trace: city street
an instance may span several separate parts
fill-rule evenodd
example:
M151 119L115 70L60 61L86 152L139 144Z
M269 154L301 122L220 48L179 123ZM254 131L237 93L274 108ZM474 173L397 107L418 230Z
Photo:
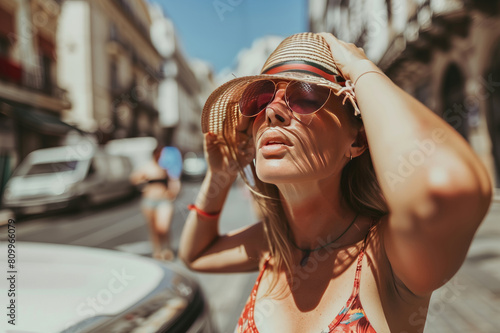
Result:
M366 317L350 308L343 309L353 320L342 325L365 327L365 319L378 316L368 302L385 306L378 317L388 321L394 333L500 333L500 0L476 1L440 0L375 1L307 0L288 1L58 0L0 0L0 244L5 272L0 292L5 298L9 328L19 322L37 325L15 331L67 332L72 331L153 332L162 326L173 332L197 331L233 333L259 272L214 274L191 272L178 257L179 242L190 204L194 203L207 170L224 170L224 160L254 160L260 172L248 175L250 184L257 176L266 181L287 181L292 194L282 193L300 227L278 232L270 246L291 249L302 256L296 263L309 272L306 293L294 293L292 305L284 310L306 311L307 321L290 311L288 320L279 320L278 300L258 308L253 319L272 324L289 323L276 331L307 331L326 323L311 318L338 315L320 310L334 305L330 291L344 290L344 280L326 270L326 281L307 267L310 257L326 251L334 271L342 271L347 261L337 254L363 230L361 215L340 232L341 212L328 213L342 201L329 189L341 179L342 194L348 185L354 208L365 192L377 201L376 188L383 188L392 213L402 209L398 204L410 205L415 216L444 215L457 207L456 193L473 193L474 199L455 211L457 218L445 218L430 229L440 237L409 235L416 245L397 239L387 251L392 263L365 255L376 281L361 283L360 300L366 295ZM232 186L218 224L221 235L258 222L252 195L240 178ZM173 196L172 178L186 178L177 198L168 240L174 253L158 251L158 243L148 224L154 214L163 220L164 200ZM393 272L416 291L443 285L433 293L429 305L403 298L406 291L384 288ZM481 192L487 178L496 189L491 207L474 236L463 224L477 225L477 206L485 205ZM453 264L457 252L464 265L449 280L435 271ZM439 191L437 202L419 204L419 193L434 193L435 183ZM235 253L212 246L216 255L201 258L227 263L225 256ZM190 249L205 246L201 223ZM386 289L402 312L388 310ZM55 324L60 319L65 328L39 328L39 323ZM246 243L258 244L255 234L245 234ZM404 217L387 230L404 229ZM169 260L152 259L151 234L155 242L155 257ZM316 248L313 235L326 236ZM40 299L44 309L54 309L50 316L39 310ZM461 246L473 240L467 255ZM296 278L272 273L284 281ZM18 262L25 273L17 278ZM271 213L284 215L279 207ZM410 230L422 229L424 222Z
M95 247L119 250L147 256L151 255L151 249L148 239L148 231L140 211L140 202L139 197L119 203L94 208L86 212L78 213L65 213L35 218L24 218L16 224L16 237L18 241L35 242L43 242ZM210 304L214 322L221 332L232 332L256 278L258 273L226 274L216 274L190 273L198 279ZM234 185L231 191L223 213L221 217L220 230L224 232L255 222L254 215L246 201L246 195L242 189ZM172 229L172 247L177 250L180 236L185 218L188 212L187 203L193 203L201 183L185 182L176 204L176 209ZM0 241L6 240L6 226L1 226L0 231ZM175 265L184 265L176 258ZM22 252L18 256L22 261Z
M445 285L434 293L427 320L426 333L467 332L496 332L500 322L500 247L500 200L492 204L489 214L477 233L464 265L456 276ZM50 216L22 219L17 225L16 237L20 241L47 242L114 249L149 256L151 251L148 241L148 235L139 207L139 197L123 202L92 209L85 212L74 214L67 213ZM232 332L258 273L228 274L206 274L192 273L201 284L210 305L214 321L221 333ZM221 233L246 225L256 220L248 202L249 194L241 187L234 185L229 196L221 220ZM172 230L172 245L176 250L187 210L186 205L194 200L200 184L185 182L178 200ZM417 313L409 320L417 325L422 321L423 313ZM0 240L5 240L5 225L0 228ZM181 266L183 264L176 259L175 264Z

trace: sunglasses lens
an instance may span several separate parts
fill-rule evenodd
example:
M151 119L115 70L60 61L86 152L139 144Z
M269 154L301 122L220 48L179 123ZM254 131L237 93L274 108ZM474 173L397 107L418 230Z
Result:
M273 82L266 80L258 81L251 84L245 89L240 100L239 104L240 108L240 112L245 116L251 117L257 115L261 111L271 102L274 95L275 90L275 86Z
M288 86L286 92L286 96L289 106L293 112L300 114L311 114L319 110L326 102L330 94L330 90L329 88L310 83L295 81Z

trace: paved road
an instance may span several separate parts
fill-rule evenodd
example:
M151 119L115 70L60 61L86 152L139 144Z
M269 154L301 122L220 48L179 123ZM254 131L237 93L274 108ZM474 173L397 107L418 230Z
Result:
M151 255L151 247L148 240L148 232L143 218L140 212L139 198L135 198L128 201L92 209L82 213L66 213L49 216L23 219L16 224L16 237L18 241L43 242L87 246L119 250L147 256ZM256 278L256 273L230 274L207 274L188 272L198 279L210 304L214 321L220 332L232 332ZM221 233L244 226L255 221L255 217L248 204L248 198L243 190L233 185L221 219L220 225ZM201 183L191 183L185 182L176 204L176 208L172 228L172 247L177 250L182 227L188 212L186 205L193 202ZM0 230L0 240L5 240L6 228L4 225ZM176 259L175 264L184 267L180 261Z
M492 205L490 211L475 237L464 265L453 279L433 294L426 325L425 333L470 332L490 333L499 332L500 320L500 200ZM148 235L139 208L139 200L136 198L127 202L108 206L77 214L66 214L21 221L17 225L17 240L70 244L115 249L149 256L151 251L148 241ZM245 301L248 296L257 274L206 274L192 273L200 282L210 303L215 323L222 333L232 332ZM235 186L232 189L221 218L221 232L236 229L256 220L248 202L248 198L244 191ZM177 248L183 222L187 213L186 205L194 200L200 183L185 183L177 204L172 230L173 247ZM417 325L424 318L420 313L409 319ZM0 227L0 239L3 240L4 230ZM183 265L178 260L175 264Z

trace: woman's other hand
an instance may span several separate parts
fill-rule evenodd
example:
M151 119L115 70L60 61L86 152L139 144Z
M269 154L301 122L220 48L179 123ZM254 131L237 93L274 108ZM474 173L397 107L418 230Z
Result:
M364 72L371 70L378 70L382 72L375 64L368 59L363 49L352 43L348 43L338 39L330 33L319 33L326 41L330 48L334 61L342 75L347 80L351 80L352 82L356 82L357 78Z
M233 182L236 178L239 170L238 165L229 154L229 149L223 139L212 133L206 133L204 140L204 150L209 172L215 175L225 175L230 176ZM238 132L238 146L237 155L240 165L244 166L248 164L253 160L255 153L254 143L249 136L242 132Z

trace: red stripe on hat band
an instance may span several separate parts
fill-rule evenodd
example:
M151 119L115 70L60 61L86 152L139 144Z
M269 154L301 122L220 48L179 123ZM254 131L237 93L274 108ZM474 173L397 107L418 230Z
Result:
M336 79L335 75L329 74L322 70L318 68L311 65L305 64L293 63L295 64L285 64L274 67L262 73L265 74L277 74L283 72L297 70L304 71L308 71L318 75L332 82L338 83Z

